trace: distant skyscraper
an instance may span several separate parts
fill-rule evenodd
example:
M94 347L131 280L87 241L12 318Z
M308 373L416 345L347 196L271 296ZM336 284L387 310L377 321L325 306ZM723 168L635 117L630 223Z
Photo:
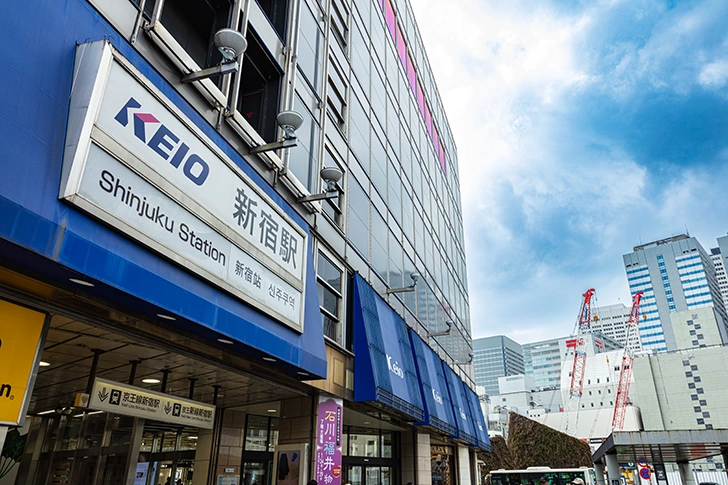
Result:
M724 255L728 255L728 236L724 236L718 239L719 248L711 248L711 256L715 269L716 277L723 300L724 307L726 307L728 312L728 275L726 272L726 264Z
M533 378L537 389L560 389L562 369L567 368L569 373L573 366L573 350L576 344L575 336L569 336L531 343L523 345L523 354L525 373ZM590 361L589 357L604 352L622 348L618 342L593 329L591 334L585 337L585 348L587 355L587 368Z
M473 360L476 385L483 386L489 396L499 395L498 378L503 377L524 374L524 368L522 346L508 337L500 335L473 340Z
M593 308L592 314L598 318L590 324L592 331L597 331L603 335L619 343L620 345L625 346L627 339L627 324L631 308L621 303L617 304ZM633 328L630 333L630 347L635 351L641 350L641 343L637 327ZM640 325L643 320L640 316Z
M641 314L647 318L641 318L639 328L643 349L663 351L720 344L728 341L727 316L711 257L694 237L680 235L634 247L634 252L623 256L626 273L631 292L643 291Z

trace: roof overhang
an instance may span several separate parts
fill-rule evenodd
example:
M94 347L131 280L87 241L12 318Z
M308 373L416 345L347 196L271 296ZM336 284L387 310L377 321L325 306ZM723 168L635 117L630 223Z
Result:
M721 454L728 451L728 429L719 429L715 430L688 430L612 432L592 456L594 463L599 462L608 454L616 454L619 463L633 463L646 460L651 463L678 463L691 461Z

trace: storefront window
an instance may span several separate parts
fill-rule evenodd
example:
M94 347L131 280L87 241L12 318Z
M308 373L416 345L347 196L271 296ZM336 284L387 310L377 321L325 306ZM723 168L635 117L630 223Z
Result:
M268 451L267 443L268 441L268 417L249 415L246 431L245 451Z
M343 436L343 444L342 449L345 456L356 457L379 458L393 458L395 455L395 432L373 429L346 427Z
M393 458L393 434L390 432L382 432L381 439L381 458Z

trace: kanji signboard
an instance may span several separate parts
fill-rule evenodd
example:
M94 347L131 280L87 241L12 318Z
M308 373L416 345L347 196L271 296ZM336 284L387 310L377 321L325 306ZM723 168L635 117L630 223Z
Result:
M341 399L322 396L319 398L316 440L315 478L319 485L340 485L342 468L342 439L343 403Z

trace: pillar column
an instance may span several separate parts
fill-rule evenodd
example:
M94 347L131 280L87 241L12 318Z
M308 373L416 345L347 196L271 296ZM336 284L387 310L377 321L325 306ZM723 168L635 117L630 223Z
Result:
M458 478L458 485L472 485L471 477L470 458L470 452L467 446L459 445L457 447Z
M683 485L697 485L693 471L690 462L679 462L678 465L681 480Z
M597 482L598 485L607 485L605 480L604 471L605 473L604 466L601 462L595 462L593 465L595 471Z
M607 468L607 475L609 482L607 485L621 485L621 478L619 466L616 454L606 454L605 456Z
M414 450L415 476L414 485L423 485L430 484L432 480L431 453L431 447L430 434L417 431L415 439L416 440Z

